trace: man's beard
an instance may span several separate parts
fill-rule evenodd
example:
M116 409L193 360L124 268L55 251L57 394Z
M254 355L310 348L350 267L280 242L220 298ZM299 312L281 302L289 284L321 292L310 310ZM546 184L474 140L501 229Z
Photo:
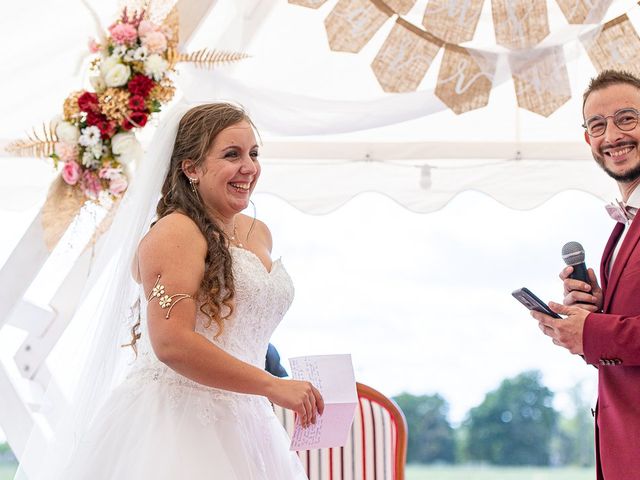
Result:
M605 166L604 158L603 156L592 153L592 155L597 164L612 178L618 182L625 183L630 183L639 179L640 177L640 163L626 172L620 174L612 171Z

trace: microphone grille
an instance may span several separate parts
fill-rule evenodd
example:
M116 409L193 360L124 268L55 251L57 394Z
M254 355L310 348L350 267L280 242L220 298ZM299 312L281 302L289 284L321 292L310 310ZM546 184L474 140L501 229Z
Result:
M580 243L572 241L565 244L562 248L562 257L565 263L572 266L579 264L584 262L585 258L585 254L584 249Z

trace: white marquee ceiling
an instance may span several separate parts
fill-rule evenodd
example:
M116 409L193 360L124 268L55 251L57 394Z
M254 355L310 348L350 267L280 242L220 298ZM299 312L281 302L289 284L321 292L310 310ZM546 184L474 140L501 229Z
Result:
M337 1L329 0L318 11L274 0L221 0L210 2L180 2L181 9L196 12L184 19L202 18L202 23L192 22L185 29L195 32L187 46L191 50L207 47L248 52L252 59L212 72L181 69L177 81L186 95L193 100L232 99L246 106L261 130L264 146L262 154L266 169L259 189L279 195L303 210L318 213L330 211L361 191L380 191L415 211L432 211L444 205L452 196L467 188L482 191L513 208L532 208L563 189L581 189L603 198L611 196L612 185L593 164L580 127L580 94L595 71L577 37L597 30L598 26L568 26L555 1L547 1L551 33L542 45L564 44L573 98L547 118L516 107L516 100L509 72L499 63L488 107L456 116L433 93L441 51L415 93L384 94L369 65L394 23L390 19L358 55L329 50L323 21ZM1 7L0 26L6 47L0 53L3 87L0 91L0 142L22 137L26 131L59 114L64 97L87 84L86 42L95 32L95 24L83 2L26 0L18 3L6 2ZM4 158L6 174L0 181L0 208L19 209L40 203L53 172L44 160ZM475 39L465 45L493 51L504 57L506 50L494 44L489 0L485 2ZM604 21L626 12L635 25L639 8L634 1L615 0ZM89 3L104 26L110 24L118 9L114 3L94 1ZM406 18L419 25L426 1L419 1Z

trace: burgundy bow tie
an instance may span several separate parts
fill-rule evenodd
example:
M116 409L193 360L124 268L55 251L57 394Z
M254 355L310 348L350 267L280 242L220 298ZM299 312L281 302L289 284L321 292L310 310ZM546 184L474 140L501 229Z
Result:
M634 207L625 204L621 202L616 200L616 202L605 206L608 213L612 219L620 223L627 224L634 219L638 209Z

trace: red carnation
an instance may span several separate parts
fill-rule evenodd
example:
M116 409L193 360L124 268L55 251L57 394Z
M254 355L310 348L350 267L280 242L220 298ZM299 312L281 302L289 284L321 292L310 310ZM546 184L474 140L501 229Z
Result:
M144 97L140 95L134 95L130 97L129 102L129 107L134 111L140 112L146 110L146 103Z
M129 92L133 95L139 95L146 98L155 85L155 82L148 77L144 75L140 74L136 74L128 83L128 88Z
M97 126L98 124L107 120L106 116L101 113L93 111L89 111L87 114L86 121L88 125Z
M122 126L126 130L130 130L135 127L143 127L147 122L147 114L143 112L132 112L130 116L123 121Z
M101 138L104 140L111 138L115 134L116 128L116 123L112 121L107 121L106 119L100 122L96 125L99 129L101 133Z
M78 99L78 105L81 111L86 112L99 112L99 103L97 94L90 92L84 92Z

